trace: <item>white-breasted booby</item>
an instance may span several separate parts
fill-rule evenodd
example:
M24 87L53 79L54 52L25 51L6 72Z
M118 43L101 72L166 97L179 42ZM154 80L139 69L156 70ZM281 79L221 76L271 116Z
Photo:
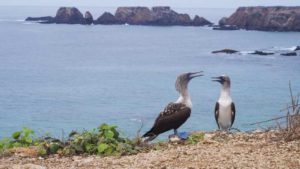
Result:
M222 87L220 96L215 106L215 112L214 110L215 115L215 119L219 129L224 130L228 130L232 127L233 123L234 123L236 110L235 109L235 105L230 95L230 88L231 84L229 76L223 75L218 77L213 77L213 81L215 81L221 83Z
M190 80L196 77L203 76L202 71L198 72L188 73L184 73L178 76L175 85L176 90L178 91L180 95L176 102L173 102L169 103L159 115L156 119L154 124L152 128L142 136L145 143L146 142L150 141L156 138L159 134L163 133L172 129L174 130L174 134L177 135L177 129L190 117L192 105L188 90L188 84Z

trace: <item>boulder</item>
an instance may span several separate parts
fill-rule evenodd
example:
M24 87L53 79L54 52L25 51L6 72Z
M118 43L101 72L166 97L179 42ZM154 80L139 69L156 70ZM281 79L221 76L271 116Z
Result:
M204 18L202 17L198 17L200 16L196 15L193 20L192 23L194 26L199 26L212 25L212 23Z
M98 19L94 21L94 24L101 24L105 25L120 24L124 24L124 22L122 22L119 20L115 18L115 16L108 12L106 12L102 14Z
M226 19L222 18L219 22L219 25L227 25L236 26L243 29L252 30L275 31L300 31L300 7L289 7L283 6L265 7L259 6L257 7L239 7L230 17Z
M288 53L283 53L279 55L286 56L297 56L297 53L295 52L286 52Z
M87 10L84 17L85 21L85 25L86 24L90 25L94 22L92 14L88 11Z
M83 15L77 8L73 7L61 7L57 12L55 18L55 23L60 24L85 24L85 17L84 19Z
M213 51L212 53L216 54L217 53L221 53L232 54L240 52L232 49L223 49L221 50Z
M221 27L226 25L226 22L228 18L226 17L224 17L220 19L219 22L219 26Z
M258 55L272 55L275 53L269 52L260 51L256 51L252 53L249 54Z

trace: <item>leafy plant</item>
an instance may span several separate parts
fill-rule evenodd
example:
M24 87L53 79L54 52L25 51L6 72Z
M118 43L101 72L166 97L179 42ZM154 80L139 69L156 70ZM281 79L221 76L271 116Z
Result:
M205 134L203 133L196 133L191 135L190 135L187 140L187 143L190 144L195 144L204 139Z
M80 132L73 131L69 134L69 138L65 141L50 137L49 133L47 136L41 138L37 138L34 131L32 129L24 127L22 130L14 132L10 138L0 140L0 152L4 150L9 149L15 147L23 147L36 146L38 149L38 154L42 156L53 154L69 155L82 154L96 154L105 156L112 155L119 155L132 154L136 153L140 150L139 143L138 139L131 140L127 138L121 136L121 135L117 129L117 126L105 124L101 124L98 128L87 131Z
M14 143L14 147L24 146L28 146L33 144L34 141L33 141L35 137L35 134L33 130L27 127L23 127L21 131L17 131L12 134L13 141Z

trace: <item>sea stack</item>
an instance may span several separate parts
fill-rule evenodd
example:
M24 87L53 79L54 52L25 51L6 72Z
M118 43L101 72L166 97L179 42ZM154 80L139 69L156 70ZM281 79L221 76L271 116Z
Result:
M25 20L30 21L36 21L40 23L46 23L69 24L96 24L111 25L118 24L141 25L164 26L198 26L211 25L211 22L202 17L197 16L192 20L188 14L178 13L173 10L167 6L158 6L151 8L137 6L139 7L118 7L114 15L108 12L104 13L94 21L92 15L88 10L83 17L83 15L77 8L73 7L63 7L59 8L57 12L55 17L29 17Z
M84 24L85 22L85 20L82 13L76 8L74 7L61 7L57 12L55 18L55 23L60 24Z
M93 18L92 14L91 14L88 10L85 14L84 20L85 18L85 24L91 25L94 21Z
M260 6L256 7L240 7L228 18L222 18L219 22L221 28L223 25L236 26L239 28L249 30L275 31L300 31L300 7L287 7L283 6L265 7Z
M98 19L94 21L94 24L110 25L119 24L125 24L121 22L122 21L117 20L115 16L112 14L108 12L106 12L102 14Z

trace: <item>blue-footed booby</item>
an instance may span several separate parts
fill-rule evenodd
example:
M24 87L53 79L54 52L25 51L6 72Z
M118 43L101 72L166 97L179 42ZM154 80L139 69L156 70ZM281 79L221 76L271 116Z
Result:
M219 129L224 130L229 130L232 126L234 122L235 118L235 112L236 114L235 106L230 95L230 79L228 76L224 75L217 77L213 77L213 81L219 82L222 85L221 92L220 96L215 106L215 112L214 110L215 115L215 119Z
M174 134L177 135L177 129L190 117L192 105L191 99L188 90L188 84L190 80L196 77L203 76L202 71L199 72L185 73L184 73L178 76L176 80L175 87L177 91L178 91L180 95L177 101L169 103L159 115L156 119L154 124L152 128L142 136L144 141L145 143L154 139L160 134L173 129L174 130Z

